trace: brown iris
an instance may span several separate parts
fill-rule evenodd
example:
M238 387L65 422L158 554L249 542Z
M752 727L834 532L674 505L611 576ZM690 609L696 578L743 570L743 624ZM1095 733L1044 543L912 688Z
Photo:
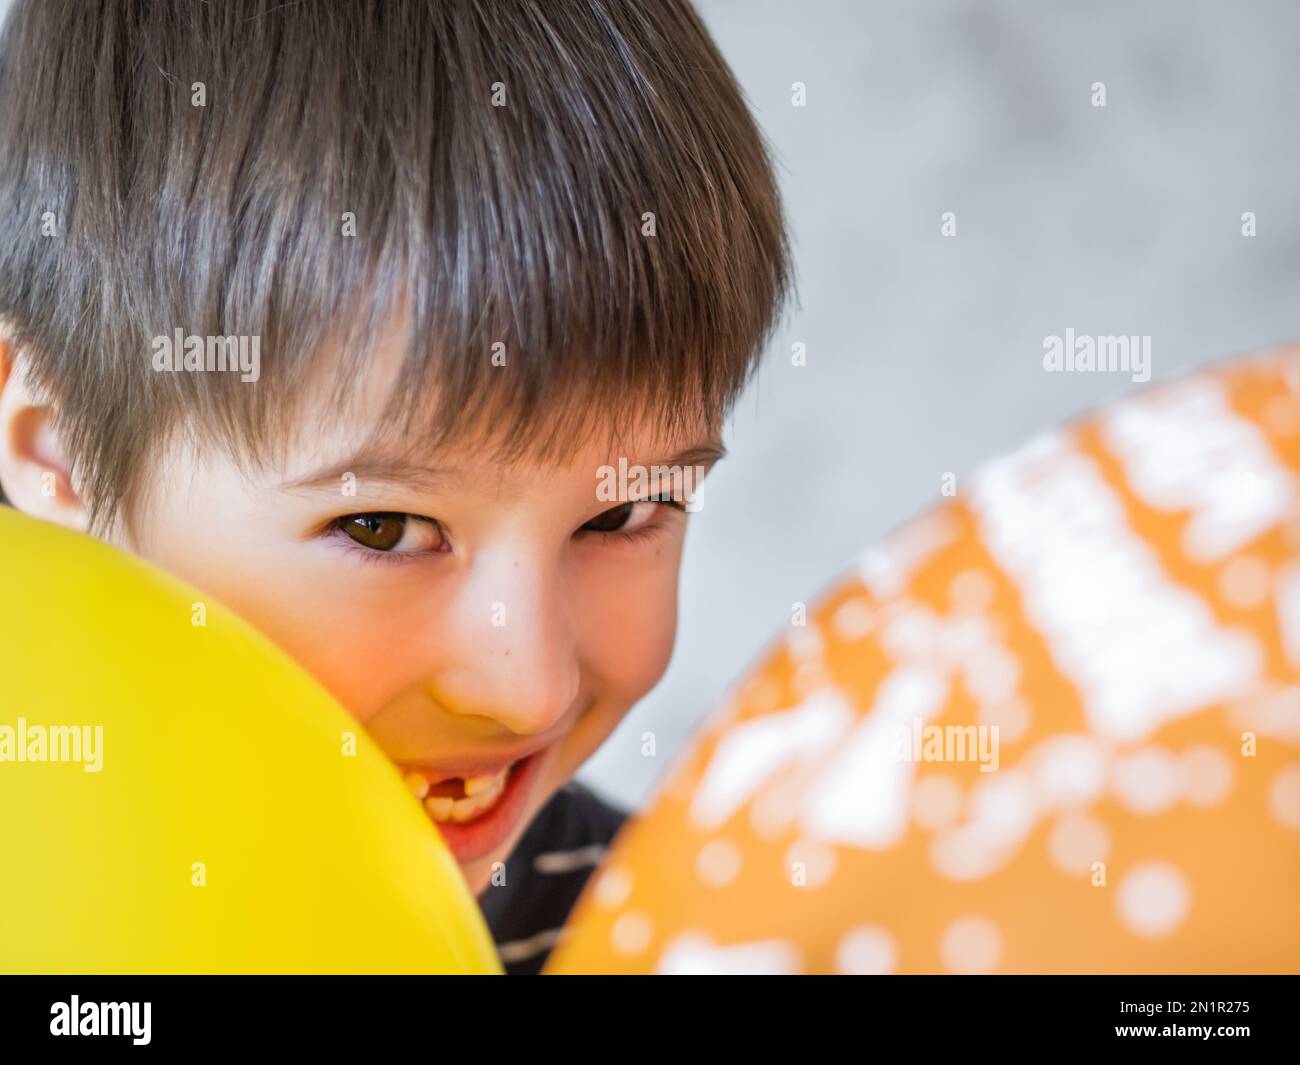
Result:
M364 547L379 551L391 551L401 540L405 531L407 520L406 515L389 513L356 514L339 520L339 526L349 536Z
M603 532L615 532L622 528L627 522L630 517L634 503L626 503L602 513L589 521L583 526L583 530Z

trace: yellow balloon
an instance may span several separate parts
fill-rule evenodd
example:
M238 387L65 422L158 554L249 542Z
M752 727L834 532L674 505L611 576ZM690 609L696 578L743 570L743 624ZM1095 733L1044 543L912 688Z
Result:
M383 754L345 710L274 645L218 603L127 553L0 507L0 971L59 973L500 973L489 932L451 854Z

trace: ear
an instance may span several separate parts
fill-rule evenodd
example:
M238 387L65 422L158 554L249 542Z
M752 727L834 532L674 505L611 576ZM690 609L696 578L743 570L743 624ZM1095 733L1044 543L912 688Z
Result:
M27 514L84 532L88 529L88 515L73 486L68 462L54 426L54 410L48 401L42 399L30 388L24 364L4 331L0 329L0 489L9 502Z

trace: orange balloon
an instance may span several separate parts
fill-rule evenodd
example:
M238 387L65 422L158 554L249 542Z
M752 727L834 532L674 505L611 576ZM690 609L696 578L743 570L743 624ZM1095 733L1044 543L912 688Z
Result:
M957 496L874 548L767 657L698 736L644 814L620 837L580 901L547 972L941 973L1295 972L1300 960L1300 349L1287 348L1138 394L977 471Z

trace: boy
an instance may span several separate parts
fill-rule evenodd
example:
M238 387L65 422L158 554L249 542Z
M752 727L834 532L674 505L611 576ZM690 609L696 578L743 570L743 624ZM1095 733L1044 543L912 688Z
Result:
M769 334L788 285L787 244L768 156L731 75L685 0L569 4L180 2L41 0L16 4L0 44L0 481L13 506L133 550L235 608L293 655L360 720L394 762L456 855L512 973L539 970L586 875L624 816L569 780L666 668L674 637L677 580L689 500L636 479L615 502L598 492L610 468L706 470L721 454L719 428Z

